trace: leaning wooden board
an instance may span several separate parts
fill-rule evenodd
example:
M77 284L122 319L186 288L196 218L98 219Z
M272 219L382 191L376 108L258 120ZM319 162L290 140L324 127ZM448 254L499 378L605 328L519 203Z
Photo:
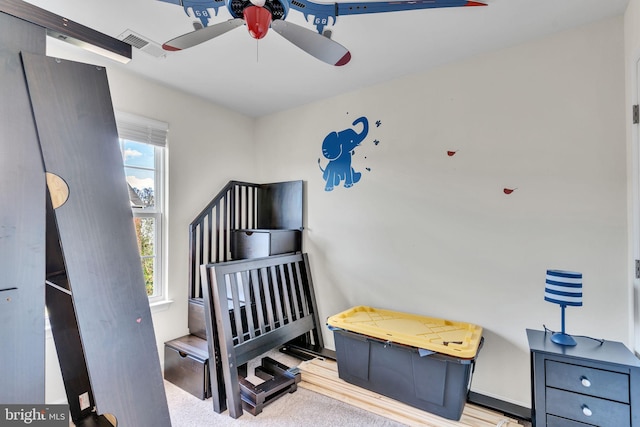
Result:
M0 12L0 273L0 376L2 384L0 388L0 404L45 403L45 334L44 330L45 226L45 203L46 191L39 146L20 58L20 50L45 54L45 29Z
M122 426L170 426L170 421L149 305L144 284L113 110L105 68L30 54L23 54L23 62L39 139L45 171L61 178L69 188L68 199L54 210L65 267L98 413L112 413Z
M332 361L321 359L313 359L300 363L298 367L302 373L302 380L297 386L334 398L379 415L411 426L446 427L493 427L497 426L506 427L514 427L521 426L518 421L505 415L470 404L466 404L460 421L449 420L418 409L381 395L345 382L338 377L337 364Z

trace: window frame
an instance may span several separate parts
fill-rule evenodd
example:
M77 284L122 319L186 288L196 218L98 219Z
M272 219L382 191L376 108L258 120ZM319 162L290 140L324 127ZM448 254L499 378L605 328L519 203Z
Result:
M154 151L154 208L131 208L133 218L154 218L154 252L153 295L149 295L149 301L151 305L164 303L168 301L167 294L166 267L167 263L166 256L167 231L164 220L167 208L166 202L167 198L166 189L167 163L166 165L168 124L163 122L132 114L115 111L119 137L119 146L123 156L123 174L129 168L143 170L151 170L150 168L126 165L124 158L124 146L127 141L146 144L152 147ZM146 256L141 255L141 260Z

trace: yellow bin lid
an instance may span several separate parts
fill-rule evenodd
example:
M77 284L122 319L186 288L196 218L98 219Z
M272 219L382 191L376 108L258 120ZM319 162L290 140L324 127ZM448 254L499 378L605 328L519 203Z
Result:
M470 359L476 356L482 336L482 327L472 324L416 315L364 306L357 306L330 317L326 320L329 326L369 336L383 340L429 350L456 357Z

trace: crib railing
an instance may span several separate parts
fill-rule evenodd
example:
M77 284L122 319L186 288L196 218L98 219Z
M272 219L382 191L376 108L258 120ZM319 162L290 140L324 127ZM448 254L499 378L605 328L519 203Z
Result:
M198 300L202 300L202 287L200 275L200 265L222 262L231 260L230 242L231 236L231 230L257 228L258 198L259 184L236 181L230 181L198 215L189 226L189 298Z

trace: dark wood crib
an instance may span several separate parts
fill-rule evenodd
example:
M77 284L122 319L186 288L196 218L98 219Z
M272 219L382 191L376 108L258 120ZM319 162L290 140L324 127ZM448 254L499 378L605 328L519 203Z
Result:
M237 418L243 414L243 406L241 394L244 378L238 373L238 369L252 359L300 337L304 337L320 348L324 347L307 253L292 254L204 265L201 266L206 329L210 361L216 361L210 370L214 411L221 414L228 406L230 417Z

